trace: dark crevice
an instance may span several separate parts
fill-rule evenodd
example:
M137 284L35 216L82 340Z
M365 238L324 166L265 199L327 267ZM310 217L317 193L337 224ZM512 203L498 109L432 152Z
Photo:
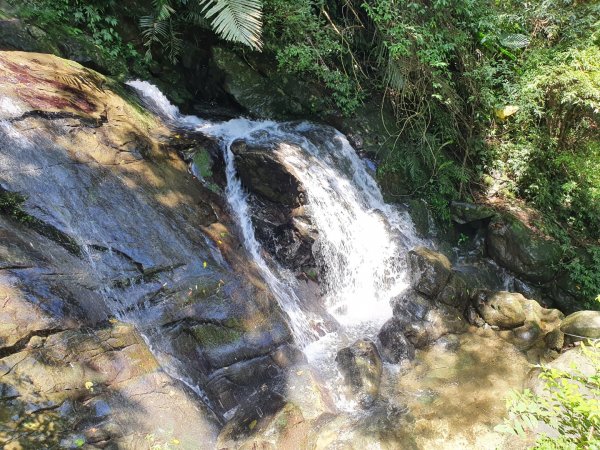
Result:
M29 333L14 344L6 347L0 348L0 359L4 358L8 356L19 352L25 349L30 340L34 337L39 337L44 338L57 333L65 331L64 329L60 328L49 328L51 329L40 330L36 330Z
M30 265L8 264L10 265L3 266L5 265L0 265L0 270L22 270L31 269L35 267Z
M241 331L240 329L226 324L225 321L214 319L205 319L193 318L185 317L187 318L180 319L170 322L163 324L161 328L172 329L181 326L191 327L195 326L210 325L218 326L224 328L232 330Z
M74 119L79 121L83 127L98 128L109 121L106 112L96 119L79 115L74 113L66 112L57 112L38 110L32 110L24 113L20 116L10 119L9 122L18 122L33 117L48 120Z

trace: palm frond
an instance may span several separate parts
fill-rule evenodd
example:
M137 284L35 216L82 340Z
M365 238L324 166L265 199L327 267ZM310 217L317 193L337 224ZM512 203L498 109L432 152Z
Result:
M207 19L211 20L211 25L217 34L226 40L242 43L254 49L259 50L262 48L261 32L262 26L262 4L261 0L201 0L201 5L203 5L203 11Z

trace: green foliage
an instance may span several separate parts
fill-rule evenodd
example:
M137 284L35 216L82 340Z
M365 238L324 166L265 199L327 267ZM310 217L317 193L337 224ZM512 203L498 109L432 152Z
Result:
M26 199L25 197L17 193L3 190L0 187L0 214L6 214L22 223L30 223L33 219L30 215L23 211L22 206Z
M594 369L594 373L590 375L584 374L579 367L572 367L568 370L562 370L540 366L541 371L540 378L543 382L543 394L537 395L528 390L521 392L513 391L507 403L509 410L509 417L504 424L497 426L496 430L524 437L526 430L536 431L540 423L552 429L558 437L542 435L538 438L534 448L539 450L560 449L587 449L591 450L600 448L600 341L581 347L583 353Z
M181 53L183 46L180 29L188 25L194 25L204 27L210 22L210 27L223 39L242 44L256 50L260 50L262 46L261 34L262 24L262 4L260 0L153 0L153 13L140 18L140 26L146 52L146 59L151 59L153 47L157 45L165 52L173 63L177 61Z
M57 42L63 42L65 36L84 47L91 45L99 52L107 67L115 68L114 75L127 71L126 62L132 66L141 65L141 57L137 51L131 43L125 43L117 30L118 26L118 18L109 12L116 8L116 0L98 0L91 2L80 0L26 0L15 4L19 9L19 15L25 19L34 23L44 29L56 38Z
M600 246L590 246L567 262L564 266L569 275L570 281L585 300L584 308L594 310L600 310L600 270L597 269L600 267Z
M356 110L362 102L364 94L357 71L359 68L352 51L344 34L332 21L323 4L317 1L298 2L293 0L265 0L264 5L265 18L264 29L265 49L274 54L281 72L292 74L322 83L330 90L333 103L345 114L349 114Z

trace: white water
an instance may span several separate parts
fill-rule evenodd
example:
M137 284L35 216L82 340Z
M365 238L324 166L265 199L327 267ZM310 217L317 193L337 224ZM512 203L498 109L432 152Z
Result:
M287 313L294 336L311 362L321 368L332 382L335 377L335 366L333 359L339 347L350 344L356 339L364 337L374 338L382 325L392 315L390 300L404 290L407 286L404 262L406 250L417 244L418 239L408 215L385 203L376 183L367 171L364 163L342 134L331 128L308 123L280 123L236 119L221 123L212 123L193 116L184 116L153 86L146 82L136 81L130 83L155 111L177 126L199 130L220 140L226 163L227 186L226 190L227 200L240 228L244 245L256 263L283 310ZM253 143L266 144L288 165L305 187L308 200L306 208L319 234L314 250L317 262L325 275L322 281L323 301L328 311L341 326L338 330L319 338L311 326L312 321L302 309L302 300L298 298L295 278L271 261L265 260L261 246L255 237L246 194L236 172L231 143L240 138Z

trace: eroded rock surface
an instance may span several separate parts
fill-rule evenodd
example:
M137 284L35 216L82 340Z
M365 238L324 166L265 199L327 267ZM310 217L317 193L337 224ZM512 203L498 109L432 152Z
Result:
M220 197L195 181L178 155L172 131L142 109L123 88L101 75L72 62L40 53L0 52L0 303L0 366L4 368L1 382L19 411L21 399L39 409L75 417L89 405L102 418L88 423L109 425L88 430L86 421L57 429L48 439L82 439L90 445L104 446L111 442L133 449L154 438L154 445L166 445L172 439L189 444L188 448L213 448L214 426L224 420L224 413L265 385L282 385L284 368L293 361L290 333L280 310L229 228L231 223ZM15 441L25 437L18 429L2 430L4 439ZM177 380L183 377L200 388L200 396Z

